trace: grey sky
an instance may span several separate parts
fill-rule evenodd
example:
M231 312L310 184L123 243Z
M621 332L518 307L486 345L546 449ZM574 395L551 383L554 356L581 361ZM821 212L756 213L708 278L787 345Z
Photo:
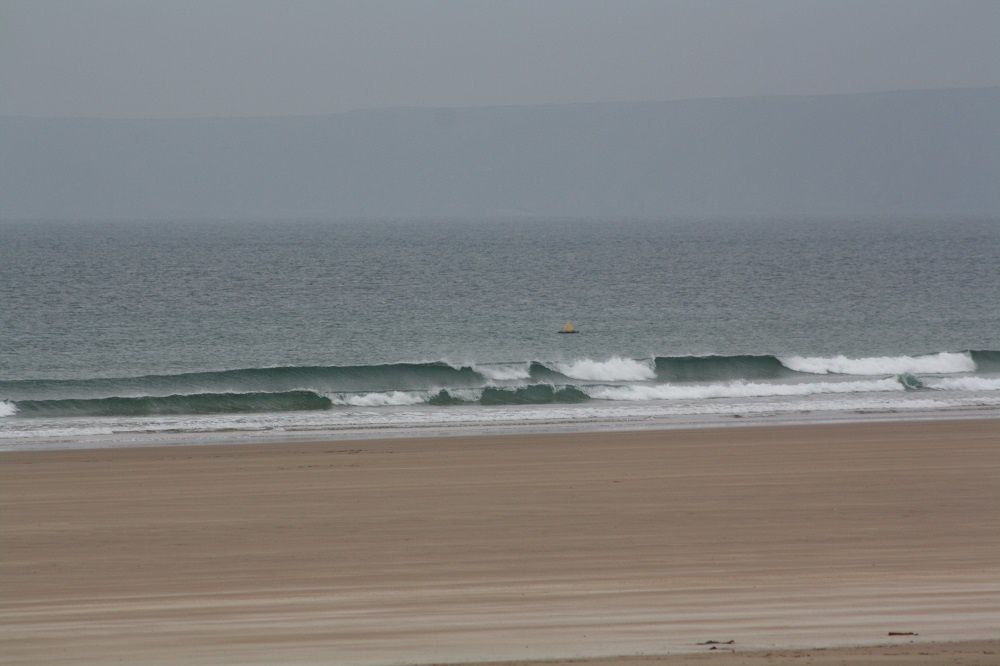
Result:
M1000 85L1000 0L833 0L714 1L474 0L442 2L203 0L0 0L0 114L143 117L317 114L389 106L455 106L667 99L768 94L812 94L902 89Z

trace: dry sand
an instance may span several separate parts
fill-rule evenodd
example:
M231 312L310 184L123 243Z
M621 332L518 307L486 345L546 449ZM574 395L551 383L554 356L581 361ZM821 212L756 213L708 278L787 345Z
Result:
M636 654L701 653L695 655L625 660L627 664L746 663L999 664L1000 654L1000 421L979 420L428 439L12 453L0 454L0 662L53 664L370 664L552 659ZM771 653L767 650L888 644L894 648ZM704 640L736 641L711 654ZM936 646L933 641L979 641ZM888 637L894 630L920 635Z

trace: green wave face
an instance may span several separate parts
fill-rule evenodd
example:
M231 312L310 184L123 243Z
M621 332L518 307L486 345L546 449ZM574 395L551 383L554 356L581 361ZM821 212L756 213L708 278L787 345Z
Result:
M210 393L156 397L116 397L91 399L29 400L15 402L18 417L52 417L184 415L323 410L331 407L331 401L327 398L308 391L290 391L278 393L248 393L240 394L228 393L218 394Z
M926 389L927 387L925 383L913 374L908 373L904 373L897 376L897 380L906 390L913 391Z
M244 369L117 378L0 380L0 400L37 401L72 399L86 400L111 396L165 396L203 394L282 393L303 390L318 393L397 391L452 389L478 389L491 386L491 379L473 367L457 367L441 362L344 366L296 366ZM656 381L664 382L695 382L779 379L803 374L785 366L777 357L769 355L715 355L711 356L659 356L654 359ZM577 379L542 362L534 361L528 364L527 378L533 384L565 384L591 383L597 380ZM975 364L978 372L1000 372L1000 350L975 350L967 352Z
M521 387L504 388L500 387L488 387L483 390L478 400L464 400L453 395L443 389L429 399L428 404L436 406L446 406L475 403L488 406L549 404L556 403L570 404L586 401L590 399L583 391L571 386L556 387L551 385L540 384Z
M510 389L490 387L483 390L479 402L483 405L508 405L531 404L567 403L576 403L589 400L588 396L578 389L570 386L558 388L550 385L533 385L525 387Z
M323 410L342 404L369 404L365 398L346 403L332 395L404 392L406 400L387 404L426 404L444 406L474 403L482 405L528 405L587 402L594 386L606 382L618 385L624 382L657 383L763 381L792 377L809 377L810 370L794 371L773 355L655 357L655 377L629 378L624 375L600 380L569 363L547 364L536 361L526 365L529 385L515 384L524 380L524 364L508 379L491 380L485 373L496 373L485 366L455 367L443 362L345 366L276 367L133 377L62 380L0 380L0 398L6 410L17 417L59 417L184 415ZM964 362L956 372L969 372L967 360L971 359L977 372L1000 373L1000 351L976 350L962 353L948 352L937 355ZM928 388L914 370L898 374L892 373L908 391ZM917 366L942 359L926 357L904 358ZM860 359L878 367L893 359ZM844 359L827 359L835 369ZM862 374L882 374L869 371L858 371Z
M438 393L432 396L428 400L428 404L435 406L448 406L464 404L468 404L469 401L463 400L451 395L446 389L441 389Z
M969 352L973 360L976 364L978 371L985 372L1000 372L1000 351L988 350L974 350Z
M662 381L709 381L739 379L770 379L790 376L796 373L783 365L778 358L768 355L736 355L732 356L700 356L656 357L655 362L656 376Z
M529 371L530 379L535 382L566 382L570 378L552 369L537 361L530 362Z

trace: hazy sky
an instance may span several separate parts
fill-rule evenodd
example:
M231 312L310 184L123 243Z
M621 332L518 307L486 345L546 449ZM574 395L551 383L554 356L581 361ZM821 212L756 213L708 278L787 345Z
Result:
M314 114L387 106L454 106L666 99L767 94L810 94L901 89L1000 85L1000 0L893 0L653 1L631 0L384 1L304 0L0 0L0 114L149 117Z

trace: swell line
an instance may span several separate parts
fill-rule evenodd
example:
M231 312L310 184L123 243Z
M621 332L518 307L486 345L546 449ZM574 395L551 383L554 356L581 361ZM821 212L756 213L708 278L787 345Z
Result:
M811 377L830 375L869 377L968 375L972 373L1000 373L1000 350L975 350L971 351L877 357L740 355L658 356L642 360L617 355L601 359L582 358L565 361L529 361L510 363L472 363L461 366L440 362L337 366L291 366L108 378L66 379L33 379L0 381L0 402L17 403L20 414L58 408L43 403L60 401L131 400L120 409L171 409L170 404L188 400L197 409L195 395L279 394L303 391L319 395L366 393L397 393L388 404L414 404L415 397L402 397L403 393L448 391L454 400L464 400L459 391L493 389L517 390L527 385L589 386L603 384L629 384L803 381ZM71 409L84 410L82 402ZM94 404L86 409L105 409ZM228 408L238 410L243 403Z

